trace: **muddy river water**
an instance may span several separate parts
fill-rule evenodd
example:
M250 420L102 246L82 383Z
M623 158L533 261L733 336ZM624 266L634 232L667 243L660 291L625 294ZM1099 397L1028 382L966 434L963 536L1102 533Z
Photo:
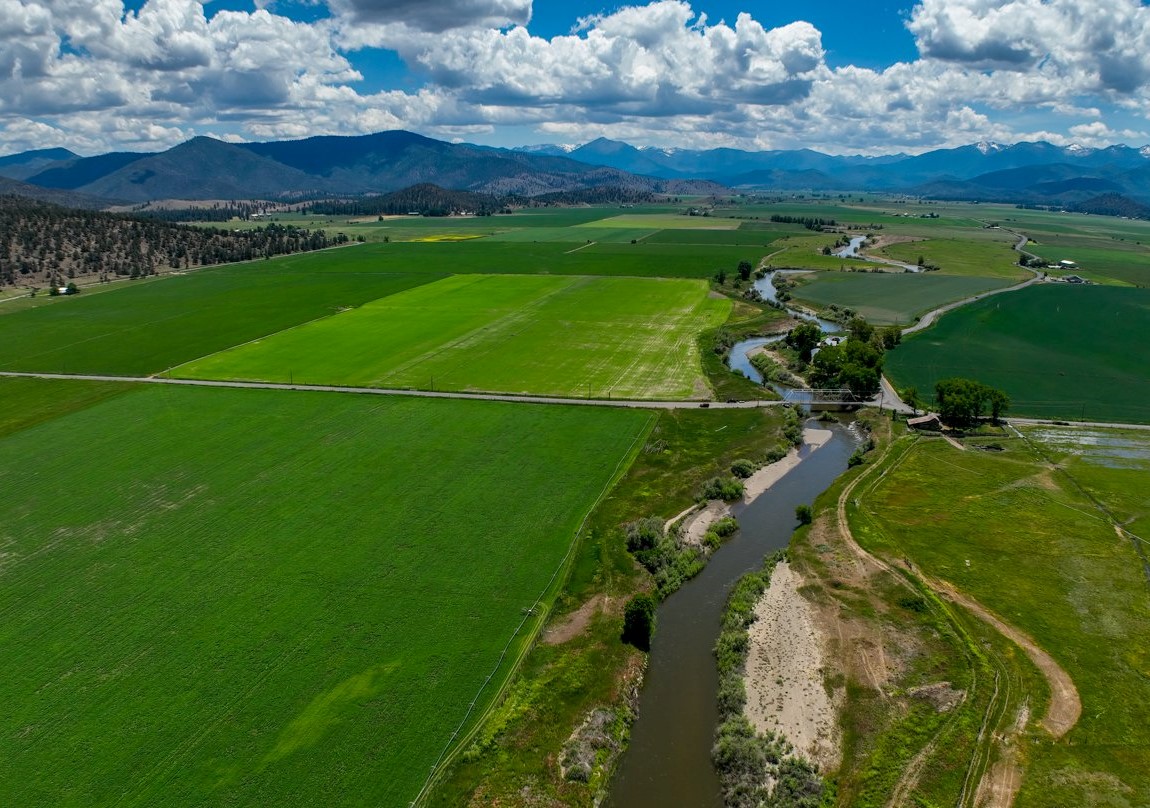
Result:
M733 508L741 530L713 556L704 570L660 605L646 678L629 748L625 751L605 805L615 808L667 808L674 805L695 808L722 808L719 782L711 764L710 752L718 720L717 698L718 676L712 650L719 634L721 616L729 591L741 576L760 567L768 554L786 546L796 525L795 506L810 503L847 468L847 460L859 443L853 427L831 424L833 438L819 449L802 448L801 462L755 501Z

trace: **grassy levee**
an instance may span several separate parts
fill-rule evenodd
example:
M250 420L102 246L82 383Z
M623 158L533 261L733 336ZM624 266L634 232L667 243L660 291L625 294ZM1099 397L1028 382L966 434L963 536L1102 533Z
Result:
M122 287L113 292L71 297L50 306L6 314L0 306L0 370L125 375L148 375L187 361L437 279L437 274L399 274L355 268L364 248L349 247L281 259L202 270Z
M821 272L792 277L799 285L790 291L797 301L819 308L834 304L852 309L872 323L878 325L907 325L914 322L923 314L940 306L990 290L1009 286L1011 282L1003 279L944 275L939 273L880 273L848 272Z
M920 441L862 497L862 540L867 548L891 559L907 559L926 575L949 582L1028 635L1071 675L1082 701L1082 716L1061 742L1032 724L1037 718L1034 703L1020 749L1023 776L1018 806L1135 805L1150 791L1150 728L1143 718L1150 709L1150 586L1132 542L1116 535L1113 525L1058 467L1052 467L1020 440L1001 440L1001 451L958 451L941 440ZM1119 489L1130 484L1128 477L1110 480ZM1094 450L1081 444L1077 450L1089 458Z
M723 322L732 304L727 300L709 298L706 285L698 280L576 277L460 275L373 302L353 311L319 321L176 368L172 375L190 378L281 382L604 398L701 399L711 396L700 369L696 333Z
M866 544L876 527L859 507L867 491L901 463L913 446L913 437L893 442L888 422L868 417L880 446L865 465L849 471L816 501L814 525L798 529L788 551L794 567L808 580L803 592L818 606L832 642L833 672L827 680L840 699L843 758L838 771L828 773L840 806L885 806L894 798L907 804L971 804L983 771L996 760L993 737L1008 728L1024 699L1039 710L1046 689L1036 670L1019 651L980 622L938 596L909 570L893 567L887 572L856 558L841 534L836 511L845 496L845 515L855 539Z
M932 327L909 338L887 355L886 373L899 388L913 386L928 396L938 380L951 377L969 377L1005 391L1011 396L1011 414L1043 418L1150 423L1150 346L1137 335L1150 333L1150 290L1097 286L1079 287L1062 284L1041 284L1020 291L988 298L948 313Z
M544 610L581 521L650 425L650 414L628 411L281 392L146 387L7 435L0 443L1 518L6 541L0 598L3 690L8 704L0 739L7 775L0 784L0 802L10 805L408 804L455 731L469 732L527 646L532 622Z
M690 505L704 480L727 471L735 458L760 458L783 445L780 412L760 410L664 410L629 470L593 512L583 531L569 577L541 640L528 654L504 701L498 706L427 802L438 807L471 804L552 804L592 806L601 798L619 749L625 744L631 717L631 701L642 678L643 655L620 641L623 606L628 597L653 585L627 551L622 525L643 516L671 517ZM558 765L569 737L593 710L607 710L612 718L606 730L610 741L600 749L591 775L586 781L561 778Z

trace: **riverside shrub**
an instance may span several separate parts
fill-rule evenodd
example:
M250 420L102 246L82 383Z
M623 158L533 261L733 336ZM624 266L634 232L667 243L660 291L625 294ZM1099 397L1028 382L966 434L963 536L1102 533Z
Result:
M650 650L650 641L654 631L655 623L655 602L650 595L644 593L632 597L628 602L625 608L622 640L645 652Z
M743 483L733 477L713 477L705 483L697 498L701 501L718 500L733 501L742 497L745 489Z

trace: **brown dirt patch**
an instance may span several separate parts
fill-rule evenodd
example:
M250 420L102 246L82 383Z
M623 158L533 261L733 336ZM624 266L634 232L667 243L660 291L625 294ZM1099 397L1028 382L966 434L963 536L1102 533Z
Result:
M904 243L910 243L927 240L921 237L901 235L882 235L877 237L872 245L865 248L869 251L876 251L892 245Z
M595 616L605 610L609 599L604 595L600 594L592 598L577 609L560 619L544 630L540 640L546 645L558 645L569 641L582 634Z
M932 684L911 689L908 693L911 697L925 701L931 704L937 712L948 712L960 704L965 699L965 691L954 689L949 682L939 682Z
M1022 784L1023 772L1018 741L1029 719L1029 708L1024 704L1018 714L1014 725L1004 736L997 739L1000 746L1001 756L984 774L975 796L974 804L980 808L1011 808Z

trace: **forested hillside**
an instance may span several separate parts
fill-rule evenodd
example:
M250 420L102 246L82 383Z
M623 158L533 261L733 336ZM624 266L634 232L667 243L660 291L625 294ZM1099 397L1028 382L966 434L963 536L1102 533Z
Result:
M64 286L75 279L107 281L115 277L141 277L167 270L177 270L319 249L348 241L342 233L332 237L321 230L311 231L275 224L249 231L230 231L213 228L198 228L153 220L56 206L18 197L0 197L0 286Z

